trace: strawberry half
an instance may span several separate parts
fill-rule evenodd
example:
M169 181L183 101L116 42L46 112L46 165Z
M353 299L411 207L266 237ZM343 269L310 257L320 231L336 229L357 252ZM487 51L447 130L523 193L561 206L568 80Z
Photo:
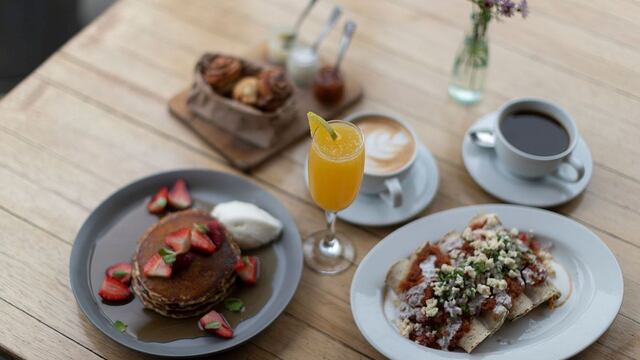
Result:
M172 267L164 262L163 258L158 254L154 254L146 263L143 268L143 272L145 276L150 277L158 277L169 278L172 273Z
M223 225L219 221L213 220L209 222L208 221L207 226L210 238L217 247L221 246L226 237L226 233Z
M131 280L132 266L128 263L121 262L110 266L105 272L107 277L114 279L126 285L129 285Z
M190 230L187 228L182 228L178 230L171 233L165 237L165 243L173 250L178 254L183 254L188 252L191 246L190 235Z
M103 281L98 293L101 298L107 301L120 301L128 299L131 295L131 292L127 285L123 284L118 280L110 277L106 277Z
M197 255L195 253L191 252L186 252L188 253L181 254L176 257L176 260L173 265L173 271L176 272L182 271L188 268L195 259Z
M207 229L205 225L199 224L195 224L191 230L191 247L195 250L205 254L211 254L215 252L216 246L207 234Z
M228 339L233 337L233 331L228 323L224 317L220 314L214 310L212 310L201 318L199 321L199 327L203 330L222 338Z
M168 199L169 203L173 208L180 209L185 209L191 206L192 200L187 188L186 182L182 179L178 179L174 184L170 191L168 195Z
M234 265L234 269L236 272L245 267L245 262L244 262L242 257L238 257Z
M246 285L255 285L259 276L259 261L258 257L254 256L245 256L241 258L245 266L235 271L237 274Z
M157 214L161 213L165 210L168 203L169 189L165 186L160 189L152 198L147 206L148 211L153 214Z

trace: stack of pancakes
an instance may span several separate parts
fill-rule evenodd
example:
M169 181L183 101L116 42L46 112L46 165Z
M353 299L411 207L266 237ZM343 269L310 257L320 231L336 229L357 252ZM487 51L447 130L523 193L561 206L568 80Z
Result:
M236 277L234 266L240 254L240 249L227 232L226 238L214 253L210 255L196 254L195 259L186 269L173 273L171 278L147 277L142 270L147 261L162 248L167 246L164 239L170 233L184 227L191 229L194 223L205 224L214 219L204 210L186 210L168 215L147 230L140 238L136 252L133 259L133 277L132 286L134 291L145 307L155 311L162 315L174 318L183 318L197 316L206 312L229 295L233 289Z

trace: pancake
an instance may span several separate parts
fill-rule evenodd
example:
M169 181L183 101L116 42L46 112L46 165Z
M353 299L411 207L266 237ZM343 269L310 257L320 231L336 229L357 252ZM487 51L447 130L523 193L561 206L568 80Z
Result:
M190 228L196 223L206 223L215 219L203 210L192 209L170 214L146 230L139 240L137 249L133 261L134 265L133 274L133 289L145 306L165 316L174 317L183 317L196 316L205 312L217 303L223 300L233 289L236 275L234 269L236 261L240 255L240 250L227 232L226 238L212 255L197 254L195 258L189 267L173 274L170 278L148 277L141 271L145 263L162 248L166 246L164 239L169 233L184 227Z

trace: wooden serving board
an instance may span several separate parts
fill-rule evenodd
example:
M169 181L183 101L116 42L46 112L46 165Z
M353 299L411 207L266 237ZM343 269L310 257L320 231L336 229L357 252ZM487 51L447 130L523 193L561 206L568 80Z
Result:
M297 116L275 142L273 146L266 148L259 147L237 138L232 134L205 120L192 113L187 104L188 88L181 92L169 100L169 112L187 125L217 151L222 155L235 167L243 171L249 171L276 154L294 142L309 134L306 113L312 111L327 119L335 119L346 109L361 99L363 95L361 83L345 74L345 93L343 99L338 103L328 107L316 101L311 89L296 88L294 92L297 110Z

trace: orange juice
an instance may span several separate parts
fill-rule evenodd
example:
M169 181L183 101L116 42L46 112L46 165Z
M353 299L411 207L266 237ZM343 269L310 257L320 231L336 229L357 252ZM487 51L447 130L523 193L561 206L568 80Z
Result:
M360 187L364 169L364 147L362 134L356 126L348 122L336 121L330 121L331 126L338 135L334 141L326 130L319 128L315 131L309 155L308 169L309 187L312 198L324 210L336 212L349 206L356 197Z

